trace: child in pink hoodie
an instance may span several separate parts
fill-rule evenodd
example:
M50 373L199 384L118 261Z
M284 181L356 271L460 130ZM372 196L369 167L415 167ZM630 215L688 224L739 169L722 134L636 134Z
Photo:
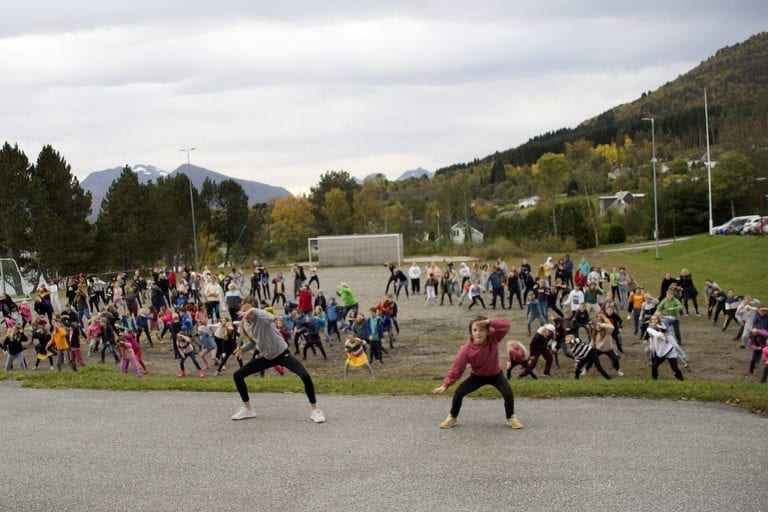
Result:
M432 393L442 393L460 378L468 365L472 368L468 378L461 383L454 393L450 412L447 418L439 426L445 430L454 426L461 407L464 396L473 392L483 386L490 385L494 386L503 396L508 427L516 429L524 428L514 414L514 396L509 383L505 378L499 362L499 344L509 330L510 325L507 321L500 318L487 319L481 315L470 322L469 327L470 338L461 347L442 385L434 389Z
M126 375L128 366L130 364L136 376L141 377L142 376L133 346L131 342L128 338L129 333L132 337L132 333L122 332L118 337L116 343L119 352L121 356L120 367L120 372Z

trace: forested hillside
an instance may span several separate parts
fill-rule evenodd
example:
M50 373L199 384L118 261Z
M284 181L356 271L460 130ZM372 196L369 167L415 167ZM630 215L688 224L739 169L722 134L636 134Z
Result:
M746 150L756 145L765 146L768 139L768 55L768 32L763 32L741 43L724 48L692 70L654 91L644 92L638 100L611 109L573 128L564 128L536 136L524 144L471 163L460 163L438 170L438 174L469 168L477 163L486 163L497 159L512 165L530 165L546 152L565 152L565 143L583 139L599 144L621 143L625 136L636 138L639 133L647 133L650 127L640 119L644 117L654 117L659 130L667 135L667 139L661 138L662 158L665 150L672 156L700 151L705 145L704 88L708 91L711 144L722 144L722 150Z

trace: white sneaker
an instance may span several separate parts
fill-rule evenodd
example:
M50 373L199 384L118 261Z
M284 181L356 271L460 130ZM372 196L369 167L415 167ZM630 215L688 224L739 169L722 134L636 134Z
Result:
M618 369L617 374L620 377L624 377L625 375L623 371Z
M322 412L318 409L314 409L311 414L310 418L313 422L318 423L323 423L327 420L326 419Z
M245 407L241 407L231 418L234 420L239 420L251 418L257 417L256 416L255 412L251 409Z

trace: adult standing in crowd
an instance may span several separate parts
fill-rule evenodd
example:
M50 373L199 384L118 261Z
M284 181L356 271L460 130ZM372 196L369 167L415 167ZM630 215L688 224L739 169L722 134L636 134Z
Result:
M356 314L359 310L357 298L354 293L345 282L340 283L336 293L340 298L344 308L343 314L338 316L345 319L350 310L354 310Z
M415 295L420 293L420 286L421 270L415 261L414 261L408 271L408 275L410 280L411 286L411 293Z
M216 276L211 275L208 282L205 286L204 292L206 304L206 308L210 321L212 322L221 320L220 305L222 289ZM216 320L213 319L215 315Z
M682 290L682 301L686 315L690 315L689 308L689 301L693 302L694 309L697 316L700 316L699 307L697 301L698 291L696 288L691 275L687 268L682 268L678 283Z

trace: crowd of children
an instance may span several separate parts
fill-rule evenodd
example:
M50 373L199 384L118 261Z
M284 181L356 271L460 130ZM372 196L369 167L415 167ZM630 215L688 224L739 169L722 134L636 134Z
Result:
M383 298L362 312L352 289L342 282L334 294L324 295L316 266L310 267L309 278L299 265L293 267L293 296L286 298L285 278L280 273L271 279L264 266L255 262L250 291L241 293L242 276L234 271L227 277L189 270L181 275L160 271L149 282L138 276L118 276L109 283L92 278L69 280L66 291L68 301L59 310L47 289L41 288L32 306L26 301L17 305L7 297L0 298L6 332L3 343L7 369L34 370L47 360L50 370L81 369L94 357L103 364L108 353L121 371L141 377L150 371L142 356L142 343L151 350L168 340L182 378L187 375L185 366L192 362L200 378L213 366L217 375L224 373L233 358L241 368L261 355L242 336L239 322L245 297L253 298L257 308L275 316L275 328L295 356L332 361L334 343L344 351L343 377L347 379L350 367L366 367L370 378L375 378L373 364L383 365L393 354L400 331L397 299L404 288L406 301L422 292L420 275L425 275L426 305L470 302L466 308L512 309L515 304L524 310L530 343L511 340L506 345L506 379L552 375L552 368L560 368L560 354L573 359L574 378L581 378L594 367L605 379L622 375L624 321L645 347L643 353L653 379L659 378L659 369L666 361L675 379L684 380L682 369L692 370L684 348L681 316L700 315L698 292L689 271L684 268L677 278L665 274L656 298L621 268L610 271L589 266L584 257L578 265L566 258L555 263L551 258L535 269L524 259L518 267L509 268L501 257L491 265L428 265L423 273L414 262L407 275L394 265L387 265L390 274ZM759 369L761 359L768 362L768 309L750 296L739 296L733 288L723 290L715 281L705 280L704 291L708 319L724 333L731 327L740 347L752 350L746 376L760 373L762 383L768 378L768 364ZM467 385L458 387L450 417L443 424L453 426L463 396L478 385L493 384L509 402L506 387L498 383L495 374L482 374L475 366L468 354L478 345L499 346L500 322L479 320L470 325L470 339L462 357L473 370ZM464 367L457 365L441 387L443 391L460 377ZM34 365L28 365L24 357L27 347L34 351ZM176 287L161 286L162 275ZM544 359L543 371L537 374L538 359ZM474 338L473 325L485 333ZM279 375L284 373L281 365L274 365ZM487 305L482 295L491 294ZM604 367L605 357L612 368Z

